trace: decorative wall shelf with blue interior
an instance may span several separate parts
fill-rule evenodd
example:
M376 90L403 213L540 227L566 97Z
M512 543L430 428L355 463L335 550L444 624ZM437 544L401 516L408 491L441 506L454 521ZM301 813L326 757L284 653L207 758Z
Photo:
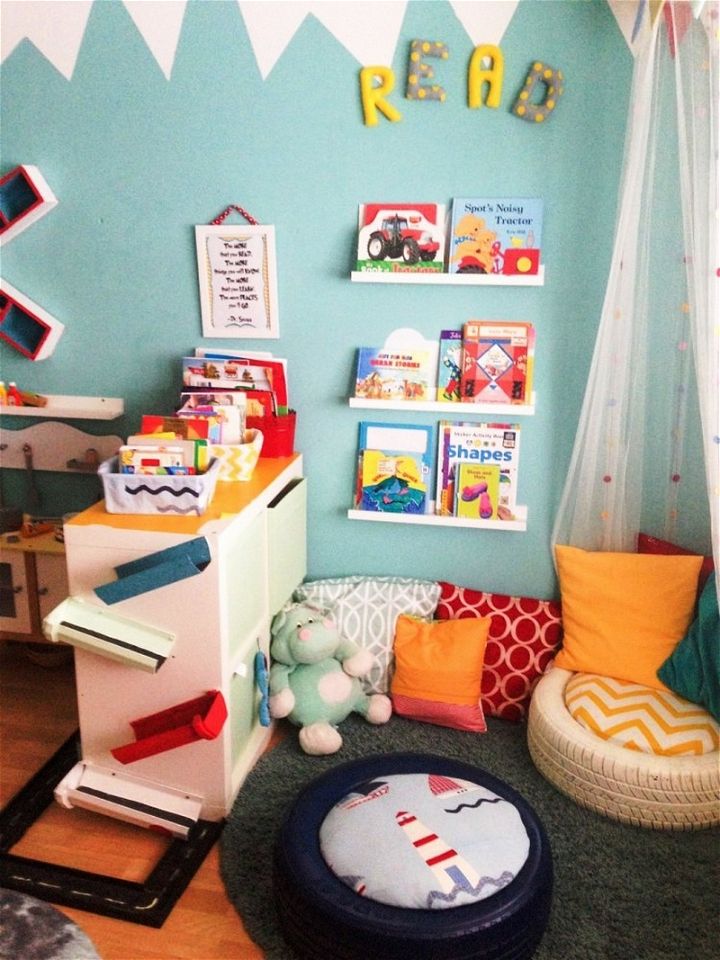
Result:
M64 325L26 296L18 291L4 279L0 279L0 337L26 357L34 361L44 360L52 354L64 330Z
M49 212L57 203L57 199L37 167L30 165L19 165L0 179L0 245L4 244Z

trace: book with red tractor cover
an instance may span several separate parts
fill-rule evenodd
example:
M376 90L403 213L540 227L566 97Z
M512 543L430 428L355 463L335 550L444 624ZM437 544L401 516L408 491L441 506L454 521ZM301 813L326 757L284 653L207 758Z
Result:
M361 272L443 272L445 253L445 206L440 204L414 203L368 203L360 206L359 213L357 258L356 269Z

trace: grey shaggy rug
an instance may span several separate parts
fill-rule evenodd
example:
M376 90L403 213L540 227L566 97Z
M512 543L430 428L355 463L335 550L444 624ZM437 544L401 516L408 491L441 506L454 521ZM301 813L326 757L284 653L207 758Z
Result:
M0 888L0 960L101 960L90 940L73 921L49 904L19 892Z
M283 942L274 908L271 877L273 841L286 811L303 785L335 764L375 754L402 751L431 753L473 763L507 782L526 797L542 821L550 839L555 871L554 901L548 928L536 956L537 960L717 960L720 931L718 916L720 829L681 833L658 832L621 824L585 810L551 786L534 768L527 749L525 726L488 718L488 733L479 735L393 717L387 725L375 727L352 715L340 727L345 742L339 753L327 758L310 757L299 749L296 729L288 726L286 739L261 758L241 789L221 838L221 871L226 888L251 938L265 951L268 960L295 960L295 953Z

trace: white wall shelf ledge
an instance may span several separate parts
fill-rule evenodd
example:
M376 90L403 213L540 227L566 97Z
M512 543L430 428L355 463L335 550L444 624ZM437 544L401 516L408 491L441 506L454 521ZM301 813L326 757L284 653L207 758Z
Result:
M519 505L516 509L516 519L511 521L474 519L462 517L440 516L433 513L419 514L400 514L350 509L347 514L349 519L376 522L383 522L450 527L463 527L467 528L508 532L521 532L527 530L527 508Z
M373 271L351 271L351 278L352 282L398 284L422 284L512 286L544 286L544 265L540 265L538 274L529 275L475 274L470 273L460 274L450 274L442 272L416 272L412 271L402 272L393 272L381 270Z
M20 406L0 405L0 415L42 418L62 418L108 420L116 419L124 414L124 400L120 398L97 397L89 396L47 395L47 404L43 406Z
M499 418L519 416L535 415L535 393L533 393L531 402L527 404L445 402L435 401L388 400L351 397L348 402L351 407L366 409L386 410L416 412L437 412L449 415L474 416L492 417L495 421Z

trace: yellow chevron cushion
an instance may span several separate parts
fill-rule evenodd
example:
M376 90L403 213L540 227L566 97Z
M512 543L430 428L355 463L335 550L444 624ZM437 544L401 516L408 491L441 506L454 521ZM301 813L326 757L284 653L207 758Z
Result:
M568 710L577 722L601 738L637 751L666 756L699 755L717 751L720 746L720 726L706 710L670 692L595 674L575 673L568 682L565 691L565 703Z

